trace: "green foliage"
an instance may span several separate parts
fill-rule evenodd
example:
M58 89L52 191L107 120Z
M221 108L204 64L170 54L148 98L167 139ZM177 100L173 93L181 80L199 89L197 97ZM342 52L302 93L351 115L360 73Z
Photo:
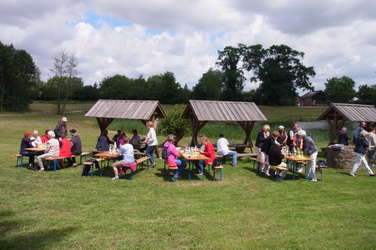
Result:
M226 46L223 51L218 51L218 57L216 65L220 67L223 72L223 86L221 100L228 101L241 101L243 98L242 93L244 86L244 79L245 81L244 72L237 67L242 57L242 53L241 49L232 47L230 46Z
M254 76L250 80L254 82L261 82L254 98L257 103L265 105L296 105L297 89L301 88L309 90L313 90L312 84L310 83L309 78L315 76L315 72L313 67L305 67L299 59L304 57L304 53L292 49L285 45L274 45L267 49L265 49L260 45L247 46L240 44L239 46L242 51L243 57L243 67L247 70L252 72Z
M376 105L376 85L369 86L367 85L362 85L358 87L360 88L359 89L356 95L357 98L359 99L358 102L361 103L367 104Z
M13 45L5 45L0 42L0 111L8 110L9 111L24 111L28 109L33 97L35 94L34 88L38 79L38 72L31 56L24 50L19 50L14 48Z
M354 90L355 84L355 83L352 78L345 76L340 77L342 78L334 77L326 81L325 86L326 87L324 91L327 99L328 101L336 103L346 103L352 100L356 95L356 91Z
M174 105L173 109L167 112L167 118L163 119L159 122L158 129L161 135L165 135L166 136L169 134L173 134L177 137L175 143L178 144L178 143L184 136L184 135L190 131L190 127L189 120L181 118L184 111L185 106L183 105Z
M192 92L192 99L197 100L219 100L221 96L222 92L223 85L222 81L224 76L223 72L211 68L207 71L209 72L204 73L201 79L200 78L198 84L193 87Z

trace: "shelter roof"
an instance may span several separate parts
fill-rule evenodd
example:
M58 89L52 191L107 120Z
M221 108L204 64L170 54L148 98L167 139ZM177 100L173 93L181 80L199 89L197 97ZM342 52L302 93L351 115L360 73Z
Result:
M147 120L151 119L153 115L155 115L160 118L165 118L166 115L159 101L155 101L135 100L115 100L99 99L94 105L84 116L91 117L105 118L124 119L134 119Z
M317 120L326 120L326 118L333 119L336 117L337 120L344 120L356 122L359 121L372 122L376 122L376 110L375 106L371 105L352 104L336 103L332 103L330 107L319 117L318 116Z
M220 101L198 100L190 100L183 113L182 117L188 119L192 113L196 116L198 121L258 121L265 121L267 120L263 113L260 110L255 103L251 102L242 102Z

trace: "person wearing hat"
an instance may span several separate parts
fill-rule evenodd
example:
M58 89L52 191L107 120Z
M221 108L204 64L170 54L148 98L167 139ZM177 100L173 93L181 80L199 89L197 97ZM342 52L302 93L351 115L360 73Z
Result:
M75 156L83 154L82 153L82 143L80 138L77 134L77 132L75 129L71 129L70 131L71 135L71 141L70 139L71 148L71 152L74 157L68 158L67 159L69 164L76 168L77 165Z
M58 137L66 137L67 135L68 130L67 125L67 119L66 117L62 117L61 121L59 121L54 130L54 132L57 138Z

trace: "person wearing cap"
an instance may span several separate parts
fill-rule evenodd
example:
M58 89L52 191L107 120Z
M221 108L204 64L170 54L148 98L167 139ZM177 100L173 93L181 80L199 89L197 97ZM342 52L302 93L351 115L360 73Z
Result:
M360 132L360 136L356 138L354 151L356 155L356 160L352 170L349 175L355 177L355 173L357 170L360 164L363 163L363 164L367 170L370 176L375 176L375 174L369 166L367 161L365 157L366 152L369 146L369 144L367 140L368 133L365 129Z
M48 133L49 141L47 142L47 146L44 154L41 155L37 157L38 161L38 164L40 168L39 172L40 171L44 171L43 159L50 157L55 157L53 158L59 157L60 148L59 143L60 142L56 139L55 138L55 134L53 131L49 131Z
M307 166L309 170L308 173L307 178L314 182L317 182L316 169L316 161L318 153L318 151L315 145L313 140L310 136L306 135L306 131L301 129L297 133L296 143L296 147L301 150L311 158L312 160L308 161L308 166Z
M68 163L75 168L77 165L75 156L83 154L82 153L82 143L80 138L77 134L77 132L75 129L71 129L69 132L71 133L71 138L70 142L71 148L71 152L73 156L71 158L67 158Z
M55 136L58 137L66 137L67 135L68 128L67 127L67 119L66 117L62 117L61 121L59 121L54 130Z

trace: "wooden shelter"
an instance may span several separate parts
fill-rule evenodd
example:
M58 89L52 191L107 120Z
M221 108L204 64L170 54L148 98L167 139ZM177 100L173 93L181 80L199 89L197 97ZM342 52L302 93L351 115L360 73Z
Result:
M326 120L330 126L331 137L330 141L328 145L333 144L338 137L338 131L342 128L346 121L355 122L359 122L363 121L368 123L368 124L376 122L376 110L375 106L371 105L352 104L336 103L332 103L330 107L319 117L318 116L317 120Z
M115 119L136 119L140 120L144 124L148 121L153 121L155 130L157 127L159 118L165 118L166 115L159 101L130 100L111 100L99 99L94 105L85 115L87 117L96 117L101 132L107 128L111 123Z
M244 144L252 146L251 133L256 121L265 121L267 120L263 113L259 109L255 103L251 102L241 102L219 101L190 100L185 109L182 118L189 119L191 124L192 136L191 145L198 145L197 137L199 132L205 125L208 121L231 122L237 122L245 132Z

